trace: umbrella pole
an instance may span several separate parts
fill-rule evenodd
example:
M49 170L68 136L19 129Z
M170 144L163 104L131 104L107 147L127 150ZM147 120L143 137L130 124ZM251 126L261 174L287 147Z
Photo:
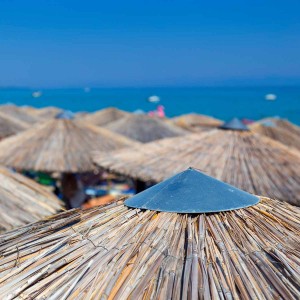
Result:
M66 205L66 206L68 209L73 208L72 205L71 200L72 198L75 194L78 188L77 182L75 174L71 173L62 173L61 180L61 188L62 198Z
M147 187L146 188L146 184L145 182L138 179L136 179L135 182L135 187L136 193L138 193L144 191Z

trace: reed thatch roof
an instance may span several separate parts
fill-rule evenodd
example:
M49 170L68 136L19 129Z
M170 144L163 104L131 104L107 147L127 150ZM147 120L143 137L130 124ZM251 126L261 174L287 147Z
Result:
M19 174L2 167L0 167L0 232L3 232L33 222L54 214L63 209L63 203L53 194L37 183Z
M51 218L13 231L0 236L0 299L7 299L136 299L300 299L300 255L299 249L300 239L300 210L285 203L261 197L260 202L253 206L226 212L206 214L201 213L187 214L162 212L129 208L122 201L84 211L80 210L68 211ZM205 188L196 182L192 188L198 187L201 194ZM162 201L172 201L172 197L166 196ZM194 199L186 199L183 193L182 202Z
M29 125L16 119L11 117L0 111L0 139L10 136L25 130L29 128L28 127Z
M95 162L101 167L110 171L145 181L159 182L175 173L183 170L190 166L196 167L217 178L254 194L261 194L278 199L286 200L294 204L300 205L300 152L289 148L271 139L251 132L244 132L218 129L214 129L203 133L187 135L182 137L172 138L109 153L95 153Z
M299 136L300 134L300 127L291 122L286 119L284 119L277 117L269 117L271 118L266 118L258 121L255 123L266 124L270 124L270 123L276 126L277 127L287 130L292 133Z
M191 131L193 132L197 132L206 128L214 128L218 127L224 123L221 120L214 118L210 116L193 113L189 113L191 114L187 114L172 118L168 121L178 126Z
M48 120L50 119L54 119L58 114L62 112L62 109L56 107L48 106L50 107L46 107L36 110L35 115L42 121Z
M296 147L299 151L300 149L300 131L296 134L288 129L285 129L281 127L270 125L272 124L255 123L249 127L254 132L268 137L274 140L278 141L287 146Z
M88 122L94 125L99 126L103 126L127 116L130 115L128 112L112 107L107 107L109 108L106 108L84 116L82 118L83 121Z
M151 117L144 115L133 114L126 117L120 119L105 126L108 129L143 143L147 143L156 140L162 139L168 137L172 137L184 135L188 133L181 128L171 124L167 124L167 123L157 118Z
M35 116L31 113L30 114L26 108L24 109L15 105L8 104L6 105L1 105L0 108L0 112L1 112L8 116L17 120L31 125L38 122L39 120L39 118Z
M33 115L37 113L38 111L38 109L32 106L26 105L22 105L24 106L18 106L18 108L23 111L24 111L29 114L33 114Z
M8 138L0 142L0 161L3 165L14 167L18 169L43 171L48 172L83 172L90 171L94 169L91 152L96 149L104 151L109 151L118 149L122 147L131 145L136 143L127 138L109 131L105 129L71 120L59 119L54 119L41 124L38 124L29 130Z

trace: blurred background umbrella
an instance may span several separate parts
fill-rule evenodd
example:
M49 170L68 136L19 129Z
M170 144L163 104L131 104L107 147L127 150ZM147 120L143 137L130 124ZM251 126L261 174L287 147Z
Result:
M90 114L85 115L81 118L80 119L85 122L89 122L91 124L98 126L104 126L110 123L120 119L129 115L129 113L125 111L113 107L109 107L109 108L102 109Z
M274 198L288 201L293 204L300 205L300 152L273 140L247 130L214 129L206 132L162 140L106 154L98 152L95 153L95 161L100 167L110 171L143 181L159 182L178 172L183 170L190 166L194 166L219 179L252 193L265 195Z
M95 167L92 160L92 151L102 149L102 151L110 151L137 143L125 137L102 128L68 119L54 119L49 121L38 124L30 129L22 133L4 140L0 144L0 162L4 165L13 167L19 170L29 170L47 172L58 172L63 174L61 181L64 197L68 205L72 195L76 198L76 193L81 190L79 179L74 174L94 171Z
M0 112L1 112L19 121L21 121L27 124L31 125L38 122L39 120L39 118L30 112L25 107L24 109L21 107L11 104L6 104L8 105L1 105L0 108Z
M268 119L258 122L253 123L250 127L252 131L268 137L272 139L276 140L288 146L294 147L300 150L300 129L298 130L297 126L294 125L285 120Z
M36 221L54 214L63 209L64 205L58 198L44 187L32 180L26 177L2 167L0 167L0 232L2 232Z
M189 113L191 114L186 114L172 118L168 121L171 123L188 130L194 132L202 131L202 130L206 129L215 128L220 126L224 123L220 120L209 116L193 113Z
M17 119L13 118L6 114L0 111L0 139L6 138L7 137L18 133L27 129L30 125Z
M150 117L146 115L138 114L131 114L107 125L106 128L112 131L123 135L137 141L144 143L150 142L156 140L162 139L167 137L171 137L180 136L186 134L187 132L179 127L171 124L168 124L162 120L155 117Z

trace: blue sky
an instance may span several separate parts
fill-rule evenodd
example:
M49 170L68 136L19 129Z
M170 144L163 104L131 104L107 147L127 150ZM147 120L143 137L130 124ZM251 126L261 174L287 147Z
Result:
M300 1L255 0L247 1L224 0L214 1L156 1L54 1L48 0L28 1L0 0L0 86L61 87L94 86L150 86L223 85L273 85L300 84Z

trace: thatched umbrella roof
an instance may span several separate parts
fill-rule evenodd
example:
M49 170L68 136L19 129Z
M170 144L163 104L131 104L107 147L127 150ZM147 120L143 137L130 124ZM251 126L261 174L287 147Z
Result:
M38 109L32 106L24 105L22 106L18 106L19 109L23 111L24 111L29 114L33 114L33 115L37 113L38 111Z
M14 167L18 169L42 171L49 172L67 172L74 173L90 171L94 169L91 152L96 149L104 151L109 151L118 149L122 147L131 145L136 143L127 138L109 131L105 129L72 120L60 119L54 119L43 123L39 124L28 130L12 137L6 139L0 142L0 161L3 165Z
M263 119L254 123L250 126L251 130L260 134L267 136L284 144L290 146L300 149L300 127L288 121L289 120L273 117L275 118L269 118Z
M172 118L168 121L178 126L191 131L196 132L200 130L202 130L206 128L214 128L218 127L224 123L220 120L212 117L211 116L203 115L195 113L189 113L191 114L186 114Z
M1 105L0 108L0 112L1 112L9 116L10 117L28 124L33 124L39 121L39 118L35 116L31 113L29 113L26 109L22 109L22 107L19 107L15 105L8 104L6 105Z
M280 142L288 146L294 147L300 150L300 131L296 134L288 129L286 129L277 126L272 123L255 123L250 126L250 127L253 132L263 135Z
M259 203L244 208L206 214L199 211L193 214L162 212L137 208L130 208L136 197L143 203L151 202L153 196L159 198L161 204L167 205L172 204L174 197L184 203L190 201L194 207L211 201L211 196L207 192L210 188L210 179L205 186L200 175L194 170L188 170L159 187L154 187L155 192L148 190L128 200L86 210L72 210L43 221L13 231L0 236L0 299L7 299L193 299L299 299L300 255L299 249L300 237L300 210L285 203L266 198L243 195L247 198L256 198ZM214 193L215 205L222 204L229 200L221 194ZM241 192L228 185L227 196L231 188L237 193L232 195L238 202ZM216 193L219 183L214 182ZM176 189L169 189L170 185L175 185ZM197 191L194 195L190 190Z
M63 203L49 191L37 183L19 174L2 167L0 167L0 233L41 219L42 218L52 215L63 209Z
M56 117L58 114L62 112L62 109L56 107L48 106L50 107L46 107L36 110L35 114L41 121L46 120L52 119Z
M279 128L287 130L292 133L299 136L300 134L300 127L291 122L286 119L284 119L277 117L269 117L271 118L266 118L258 121L255 123L266 124L272 124Z
M144 115L133 114L126 117L120 119L107 125L106 128L110 130L118 133L143 143L147 143L155 140L162 139L168 137L172 137L184 135L188 132L174 125L169 124L157 118Z
M11 117L0 111L0 139L10 136L25 130L29 128L28 127L29 125L16 119Z
M95 112L91 114L86 115L82 117L82 120L90 123L97 126L103 126L127 116L130 115L128 112L112 107L109 107Z
M145 181L159 182L175 173L183 170L192 165L219 179L252 193L266 195L273 198L285 200L300 206L300 152L289 148L269 138L247 131L238 131L214 129L213 130L197 134L193 134L182 137L172 138L109 153L95 153L95 162L101 167L110 171Z

